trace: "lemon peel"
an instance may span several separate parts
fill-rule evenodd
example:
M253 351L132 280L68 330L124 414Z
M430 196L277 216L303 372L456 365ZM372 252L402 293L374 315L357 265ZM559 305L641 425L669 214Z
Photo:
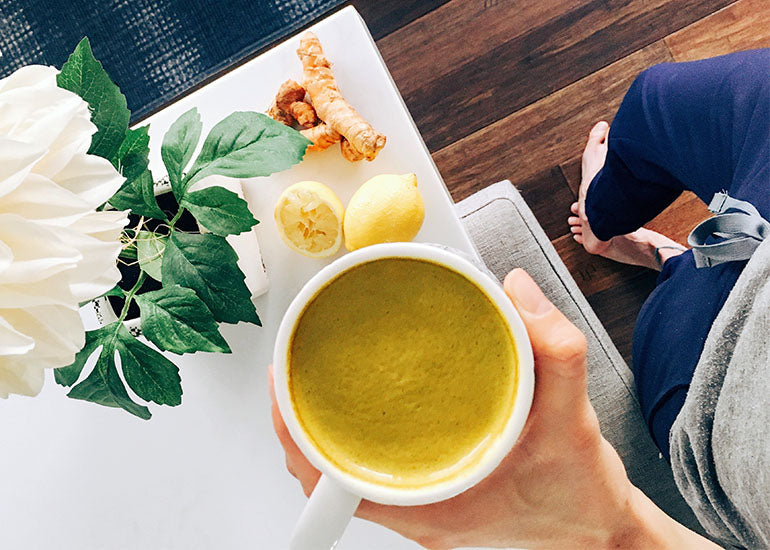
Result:
M425 211L423 199L417 187L417 179L415 173L400 175L384 174L373 177L366 182L355 192L348 205L344 219L345 246L350 251L374 244L389 242L402 242L411 241L418 233L423 223Z

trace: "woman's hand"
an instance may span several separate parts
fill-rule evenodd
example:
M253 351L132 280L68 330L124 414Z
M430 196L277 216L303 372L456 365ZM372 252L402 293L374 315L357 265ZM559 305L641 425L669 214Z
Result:
M629 482L619 456L601 434L597 418L586 392L586 340L582 333L547 300L535 283L524 271L516 269L505 278L504 288L526 325L534 351L536 383L533 404L525 427L517 443L495 471L475 486L454 498L429 505L410 507L388 506L362 500L356 515L388 527L428 548L446 548L478 546L543 548L685 548L689 542L697 542L699 548L710 543L671 520ZM311 493L320 475L301 453L289 434L275 402L271 369L270 382L274 428L286 452L287 468L300 482L306 495Z

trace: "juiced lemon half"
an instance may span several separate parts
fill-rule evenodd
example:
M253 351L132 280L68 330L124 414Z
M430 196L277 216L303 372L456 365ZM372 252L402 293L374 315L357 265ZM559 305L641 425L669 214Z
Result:
M335 254L341 246L343 235L342 225L344 212L342 203L333 191L321 183L313 181L301 181L287 188L281 195L275 207L274 216L279 234L288 247L308 257L321 258Z

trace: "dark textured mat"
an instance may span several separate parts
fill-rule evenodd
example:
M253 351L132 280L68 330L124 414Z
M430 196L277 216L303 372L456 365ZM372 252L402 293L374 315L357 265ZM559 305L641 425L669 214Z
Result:
M0 78L22 66L33 63L61 66L84 35L89 37L94 53L126 96L134 121L162 107L203 81L289 35L330 9L341 4L342 0L0 0Z

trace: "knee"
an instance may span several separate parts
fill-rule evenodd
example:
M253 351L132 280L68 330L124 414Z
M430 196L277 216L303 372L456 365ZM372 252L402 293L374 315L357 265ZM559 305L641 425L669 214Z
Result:
M661 63L652 66L641 72L635 79L630 87L628 95L631 95L633 90L639 97L658 93L664 83L668 80L668 77L672 63Z
M612 136L613 132L616 137L621 137L626 131L636 133L640 131L640 123L645 123L649 120L646 115L650 107L658 103L657 99L666 95L665 89L671 63L664 63L648 67L636 77L625 95L613 124Z

